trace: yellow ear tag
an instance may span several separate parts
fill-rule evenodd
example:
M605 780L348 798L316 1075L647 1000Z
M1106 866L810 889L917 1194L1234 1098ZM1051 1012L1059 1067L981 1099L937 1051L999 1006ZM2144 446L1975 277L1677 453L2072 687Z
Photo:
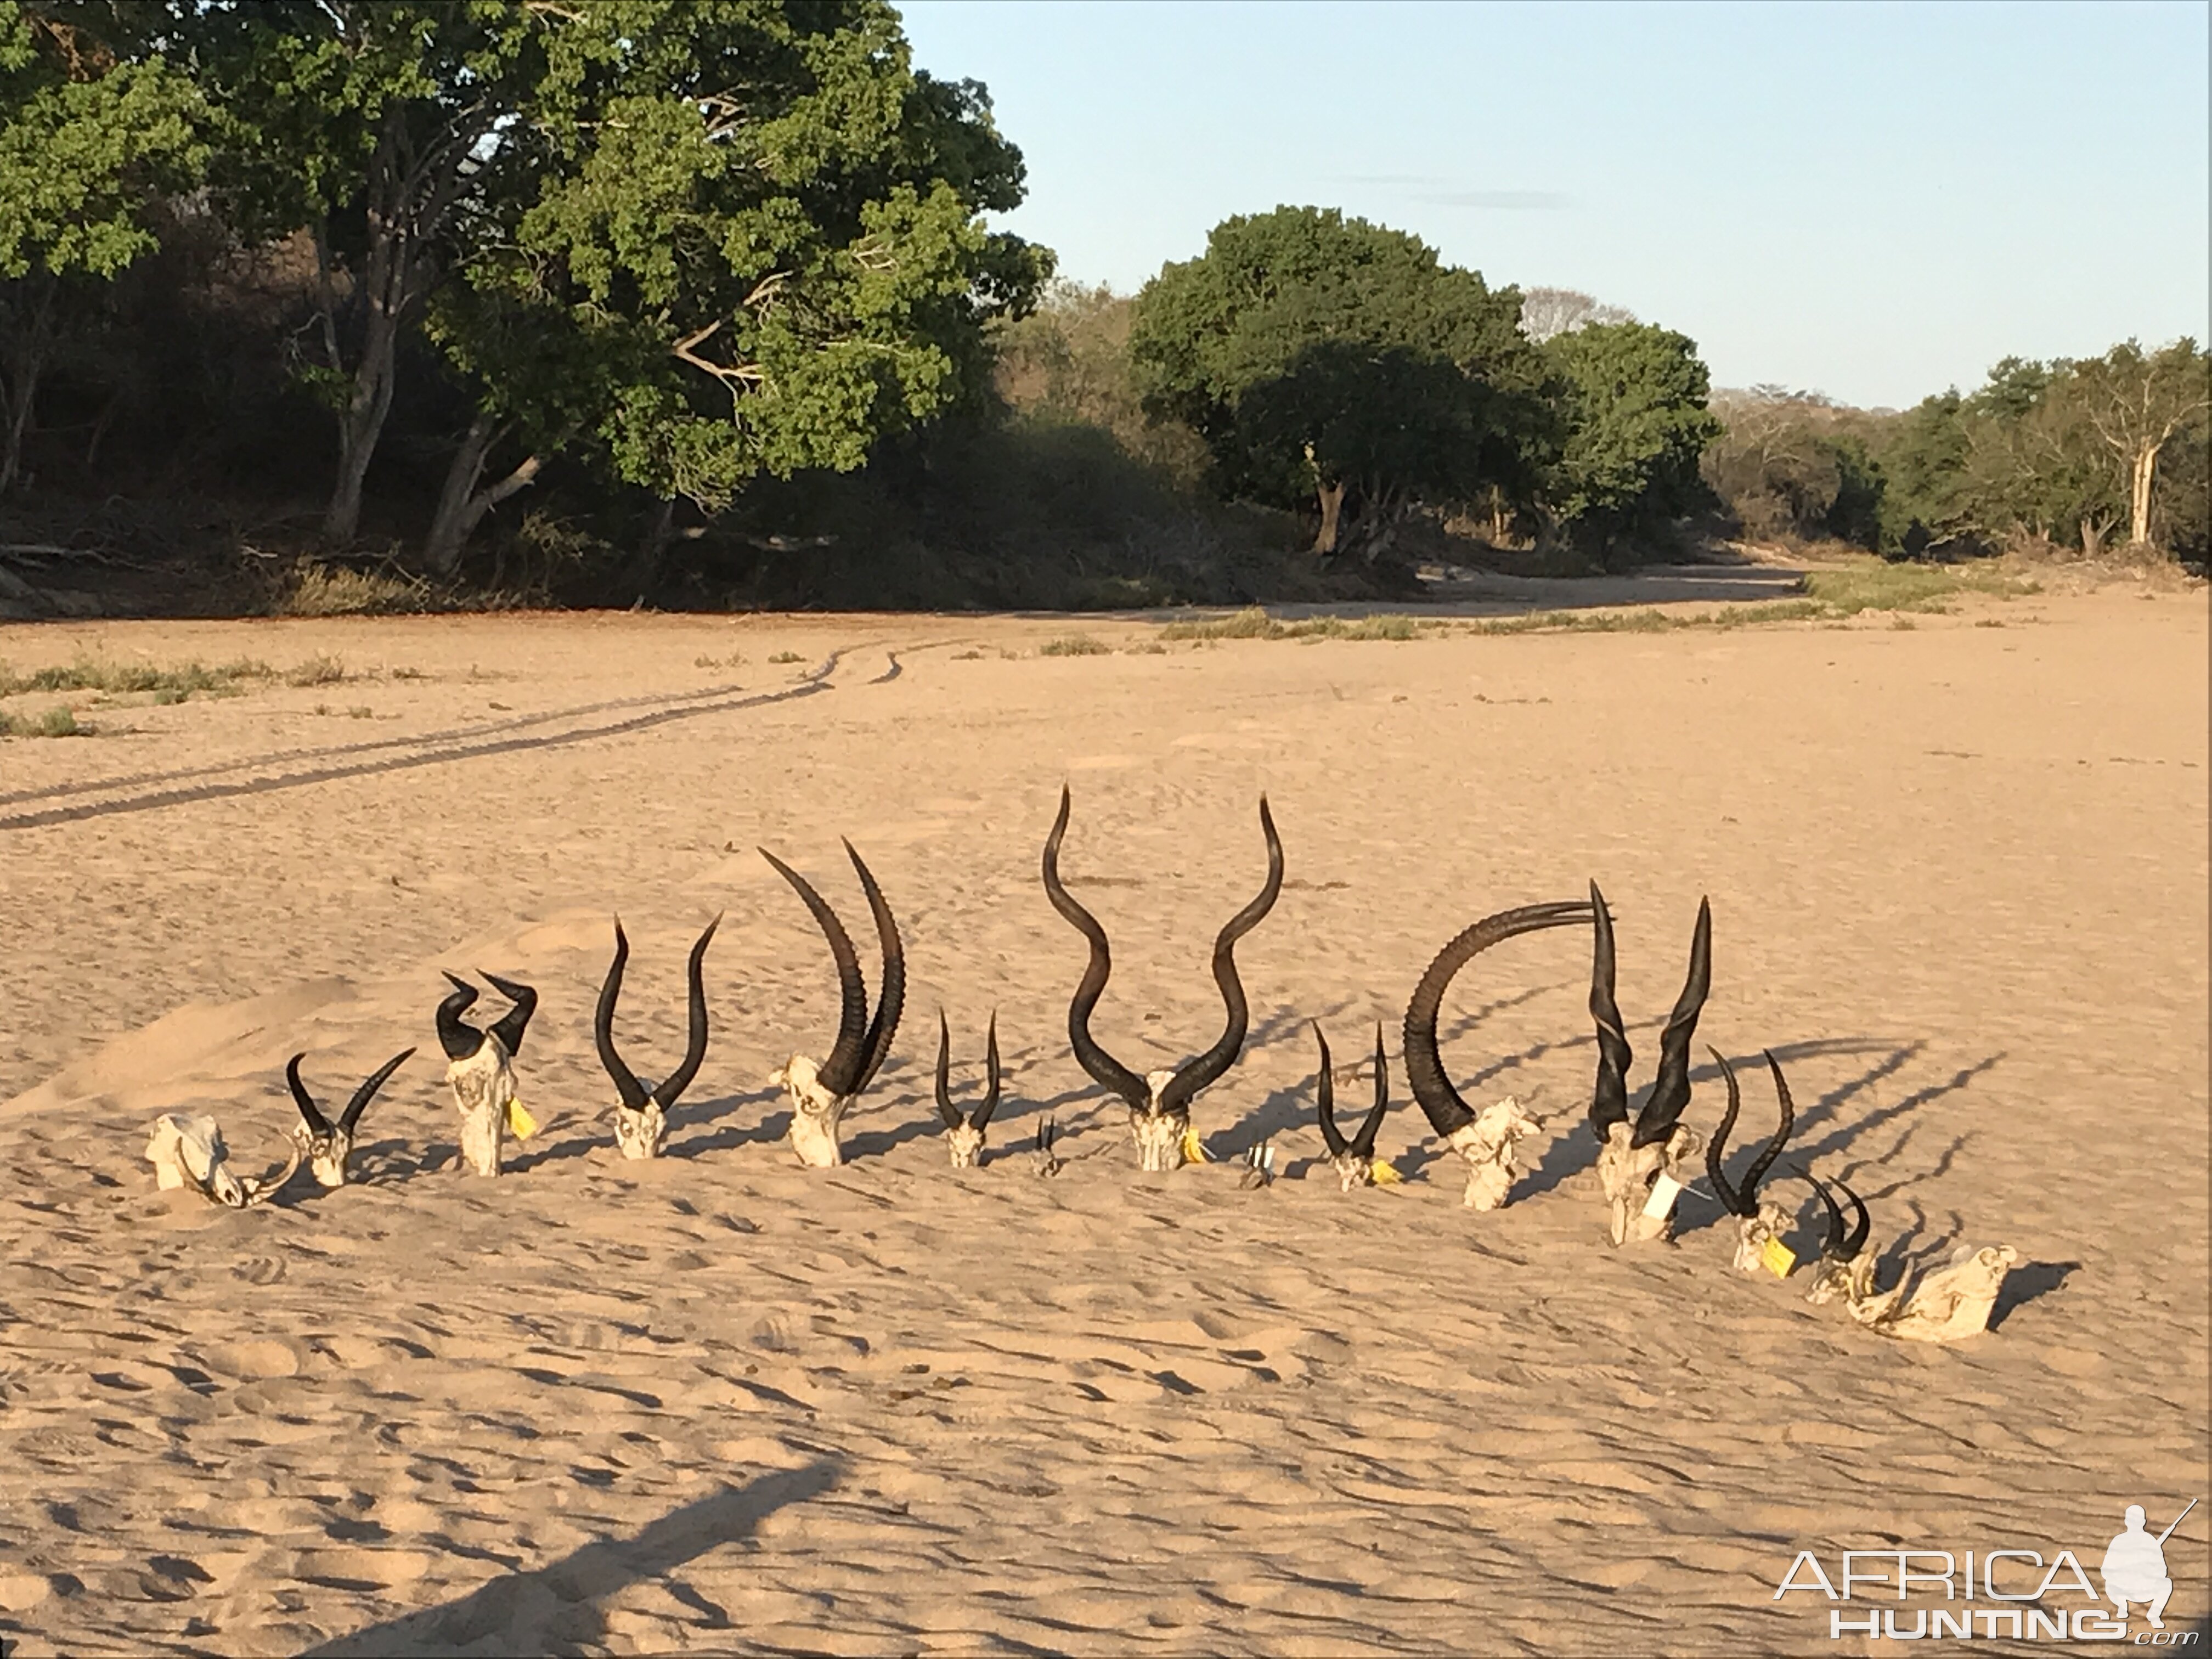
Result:
M1401 1183L1403 1177L1392 1163L1379 1158L1372 1160L1370 1166L1371 1180L1377 1185L1393 1185Z
M507 1106L507 1119L509 1128L519 1139L526 1140L538 1132L539 1125L523 1106L519 1098L511 1098Z
M1194 1126L1187 1126L1181 1144L1182 1156L1187 1164L1201 1164L1210 1161L1203 1150L1198 1133Z
M1778 1279L1786 1278L1794 1267L1796 1258L1795 1254L1778 1239L1770 1238L1761 1247L1761 1261L1764 1266Z

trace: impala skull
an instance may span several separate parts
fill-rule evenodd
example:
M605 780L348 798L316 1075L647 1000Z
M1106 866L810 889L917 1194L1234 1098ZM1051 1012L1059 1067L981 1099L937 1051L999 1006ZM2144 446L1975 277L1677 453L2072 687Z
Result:
M1679 1119L1691 1100L1689 1049L1711 983L1711 915L1709 903L1701 899L1684 988L1662 1034L1660 1058L1650 1094L1631 1123L1626 1075L1632 1056L1614 994L1615 950L1612 921L1604 898L1594 880L1590 885L1595 936L1589 1008L1596 1024L1598 1064L1589 1121L1601 1147L1597 1166L1609 1213L1609 1233L1613 1244L1671 1237L1673 1200L1691 1178L1688 1166L1703 1139Z
M449 1062L447 1075L462 1119L461 1151L463 1165L479 1176L495 1176L501 1173L505 1133L511 1112L519 1112L518 1091L512 1065L538 998L529 986L485 972L482 976L511 1001L510 1010L485 1030L478 1030L460 1018L479 996L476 988L450 973L445 974L455 988L435 1010L438 1035Z
M987 1087L983 1100L970 1114L963 1115L950 1096L950 1029L940 1008L940 1043L934 1078L935 1099L939 1114L946 1128L946 1142L952 1168L962 1169L981 1166L988 1124L999 1104L1001 1092L1001 1062L995 1034L995 1010L991 1017L987 1038Z
M1865 1203L1841 1180L1833 1181L1832 1188L1842 1193L1854 1208L1854 1220L1847 1233L1844 1218L1830 1185L1800 1167L1795 1171L1815 1190L1826 1211L1827 1223L1821 1254L1814 1269L1814 1283L1806 1300L1814 1306L1841 1299L1848 1303L1865 1303L1871 1296L1875 1257L1865 1249L1870 1231L1870 1217Z
M1780 1237L1790 1224L1790 1213L1771 1203L1760 1204L1757 1194L1759 1185L1782 1150L1795 1124L1794 1103L1781 1068L1771 1051L1764 1054L1777 1087L1780 1121L1775 1134L1745 1170L1740 1185L1730 1184L1723 1166L1726 1142L1738 1118L1741 1103L1739 1085L1729 1061L1709 1044L1708 1050L1723 1074L1729 1103L1706 1150L1707 1172L1716 1196L1737 1221L1738 1233L1732 1265L1741 1272L1759 1271L1765 1245Z
M1234 945L1269 913L1280 892L1284 870L1283 850L1264 794L1260 802L1260 817L1269 861L1261 892L1225 923L1216 938L1212 971L1225 1005L1224 1032L1212 1048L1176 1069L1154 1071L1141 1077L1115 1060L1091 1037L1089 1022L1111 974L1109 939L1101 924L1066 891L1058 872L1059 852L1070 819L1071 796L1064 787L1058 814L1044 848L1042 872L1048 897L1060 915L1083 934L1090 947L1088 964L1070 1005L1069 1033L1076 1059L1092 1080L1126 1103L1140 1170L1158 1173L1182 1167L1191 1139L1190 1105L1196 1096L1224 1075L1238 1057L1249 1028L1249 1007L1233 957Z
M1319 1126L1329 1162L1338 1173L1342 1192L1375 1184L1375 1142L1389 1107L1389 1079L1382 1026L1377 1023L1373 1066L1374 1103L1352 1138L1347 1142L1336 1121L1330 1049L1320 1026L1315 1022L1313 1028L1319 1048L1319 1066L1316 1092Z
M411 1047L386 1062L358 1087L335 1125L324 1115L301 1081L299 1067L306 1054L296 1054L286 1064L287 1082L302 1120L292 1131L314 1180L325 1188L336 1188L347 1184L358 1123L364 1111L389 1077L416 1051Z
M705 929L692 947L687 964L688 1036L686 1053L679 1068L663 1082L648 1089L625 1065L616 1048L612 1028L629 954L628 941L617 917L615 925L616 950L596 1006L593 1033L599 1056L617 1091L616 1139L622 1157L633 1161L659 1157L665 1140L669 1113L695 1077L703 1060L708 1036L708 1015L702 979L702 959L721 919L719 915Z
M1437 1027L1442 1000L1456 974L1480 952L1521 934L1585 923L1592 919L1591 903L1571 900L1524 907L1486 916L1463 930L1439 951L1415 988L1404 1019L1404 1054L1410 1088L1436 1134L1469 1165L1469 1177L1462 1202L1480 1211L1504 1206L1517 1171L1516 1151L1519 1141L1540 1126L1510 1096L1477 1115L1450 1083L1441 1060Z
M848 842L843 844L868 900L878 933L884 958L879 991L872 1019L855 950L836 914L804 877L763 848L761 854L793 888L820 926L830 949L841 985L841 1021L835 1043L826 1061L796 1054L770 1077L770 1082L783 1087L793 1113L788 1137L801 1165L816 1168L838 1167L843 1162L838 1129L845 1110L878 1072L896 1031L904 1000L905 975L902 943L894 918L882 891L860 855Z
M298 1141L290 1141L289 1160L266 1177L240 1179L228 1166L228 1150L220 1127L212 1117L197 1114L163 1114L154 1121L145 1155L155 1166L159 1190L190 1188L210 1201L227 1207L243 1209L265 1201L284 1185L299 1166L303 1153Z

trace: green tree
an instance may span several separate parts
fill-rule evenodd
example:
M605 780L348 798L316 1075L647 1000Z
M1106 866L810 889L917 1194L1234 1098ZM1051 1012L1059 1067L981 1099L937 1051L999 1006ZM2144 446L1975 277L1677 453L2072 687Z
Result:
M1129 347L1151 411L1186 423L1206 441L1227 493L1282 505L1311 503L1321 519L1316 552L1336 550L1340 515L1365 519L1367 534L1381 530L1391 508L1418 491L1444 489L1465 495L1488 483L1525 495L1550 438L1539 353L1519 331L1520 294L1511 288L1492 291L1476 271L1446 265L1419 239L1327 209L1282 207L1267 215L1233 217L1215 227L1200 258L1166 265L1140 292ZM1413 401L1395 412L1388 399L1400 394ZM1428 429L1392 432L1393 421Z
M1568 437L1547 490L1547 505L1568 532L1598 546L1609 563L1630 538L1653 533L1667 521L1694 508L1704 496L1698 465L1704 450L1723 428L1709 410L1710 374L1689 337L1655 325L1629 323L1589 325L1552 337L1542 349L1568 387Z
M2148 355L2134 339L2114 347L2102 357L2075 362L2057 388L2057 404L2087 427L2124 484L2130 544L2150 545L2159 460L2167 443L2203 416L2212 398L2212 359L2186 337Z
M191 83L157 58L130 62L124 20L116 9L62 0L0 0L0 494L16 483L43 374L56 345L59 312L73 283L111 279L157 245L145 210L156 196L189 187L207 160L200 100Z

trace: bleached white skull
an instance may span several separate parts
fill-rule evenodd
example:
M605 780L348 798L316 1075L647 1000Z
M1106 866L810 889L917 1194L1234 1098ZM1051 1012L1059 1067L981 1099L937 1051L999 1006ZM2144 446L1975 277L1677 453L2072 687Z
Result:
M288 1161L265 1177L240 1179L228 1167L228 1152L220 1127L213 1118L202 1114L162 1114L153 1123L145 1155L155 1166L158 1188L167 1191L190 1188L213 1202L232 1208L250 1207L273 1196L298 1169L303 1154L295 1142L291 1144Z

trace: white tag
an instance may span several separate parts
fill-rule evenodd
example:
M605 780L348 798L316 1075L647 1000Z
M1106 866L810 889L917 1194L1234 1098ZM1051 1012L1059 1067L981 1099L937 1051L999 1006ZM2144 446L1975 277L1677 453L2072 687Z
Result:
M1657 1175L1642 1212L1644 1217L1656 1220L1667 1218L1684 1185L1662 1170Z

